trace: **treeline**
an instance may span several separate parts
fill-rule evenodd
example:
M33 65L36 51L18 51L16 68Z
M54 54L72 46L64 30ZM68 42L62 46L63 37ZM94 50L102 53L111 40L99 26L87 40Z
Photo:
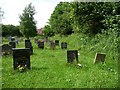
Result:
M44 31L46 36L52 36L56 34L64 35L68 35L74 33L83 33L89 35L95 35L99 33L106 32L110 31L110 30L114 31L117 35L119 35L120 29L120 2L60 2L55 8L55 9L51 15L51 16L49 20L48 25L47 24L44 28Z
M20 31L19 26L9 25L2 25L2 35L3 37L12 36L16 36L20 37L23 36L21 32Z

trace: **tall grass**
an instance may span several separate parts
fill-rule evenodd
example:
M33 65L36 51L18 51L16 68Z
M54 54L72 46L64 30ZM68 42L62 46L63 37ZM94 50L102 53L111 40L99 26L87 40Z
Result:
M32 39L32 44L34 49L34 53L31 57L31 70L28 70L22 73L18 72L17 70L13 71L13 61L12 56L3 56L2 59L2 69L3 67L2 74L2 84L3 88L114 88L118 87L118 61L115 43L109 38L108 37L99 35L93 38L88 37L84 35L74 34L71 35L66 37L65 36L61 37L60 38L59 35L49 38L52 40L58 39L61 41L59 42L66 41L68 44L68 50L72 49L76 49L78 50L80 54L78 58L80 63L82 64L82 67L77 66L73 64L67 64L66 53L67 50L62 50L58 45L55 50L51 50L45 43L45 49L43 50L38 48ZM104 64L98 63L100 64L93 64L94 57L96 52L106 53L106 57L105 62ZM20 43L17 47L17 48L24 47L24 42L20 42Z

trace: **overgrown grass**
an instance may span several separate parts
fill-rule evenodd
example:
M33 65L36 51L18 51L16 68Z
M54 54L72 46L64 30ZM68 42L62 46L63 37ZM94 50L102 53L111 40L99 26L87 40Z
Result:
M31 70L28 70L22 73L13 70L13 61L12 56L3 56L2 59L2 87L5 88L114 88L118 87L118 67L117 56L116 48L114 44L112 45L109 39L106 43L106 38L102 38L96 37L92 39L83 35L74 34L67 37L62 37L56 36L49 39L54 40L59 38L60 42L65 41L68 43L68 50L71 49L75 49L79 50L80 55L79 56L79 61L82 65L82 67L79 67L73 64L67 64L66 53L67 50L62 50L58 45L55 50L51 50L45 43L45 49L43 50L38 48L32 39L32 44L34 48L34 53L31 57ZM100 64L93 64L94 57L97 52L99 52L106 53L106 57L105 62L104 64L98 63ZM24 42L21 42L17 47L17 48L24 47Z

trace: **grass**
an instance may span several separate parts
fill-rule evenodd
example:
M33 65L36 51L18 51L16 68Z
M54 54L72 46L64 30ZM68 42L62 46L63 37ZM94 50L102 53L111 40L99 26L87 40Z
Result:
M45 43L45 49L43 50L38 48L32 39L32 42L34 53L30 58L31 58L31 70L28 70L22 73L18 72L17 70L13 71L13 61L12 56L3 56L2 59L2 87L5 88L117 88L118 86L118 69L117 54L114 50L110 52L109 51L105 51L109 48L107 46L104 51L104 49L101 48L104 43L104 39L103 41L93 45L93 43L95 39L93 41L86 37L86 38L82 36L73 34L73 35L66 37L62 37L57 36L50 38L51 40L58 39L61 41L59 42L66 41L68 44L68 50L71 49L80 49L79 52L80 54L78 58L80 63L82 64L82 67L79 67L73 64L67 64L66 55L67 50L62 50L58 45L55 50L51 50ZM105 52L107 56L106 55L105 63L103 64L99 63L94 65L93 62L95 55L96 51L97 53L98 51ZM20 44L16 47L19 48L24 47L24 42L20 42ZM113 47L111 45L110 51ZM89 42L85 42L87 39L88 41ZM95 47L96 44L96 49Z

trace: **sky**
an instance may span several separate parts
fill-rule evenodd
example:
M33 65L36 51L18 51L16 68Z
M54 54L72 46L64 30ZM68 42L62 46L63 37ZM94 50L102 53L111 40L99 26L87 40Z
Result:
M21 15L22 14L25 7L30 3L33 3L31 4L35 7L36 13L34 16L35 20L37 21L37 25L36 25L38 29L44 27L44 25L46 25L50 16L54 10L54 9L60 1L71 1L69 0L0 0L0 6L2 9L3 12L4 10L4 18L2 19L2 23L6 25L9 24L15 25L19 25L19 20L20 22L19 15Z

